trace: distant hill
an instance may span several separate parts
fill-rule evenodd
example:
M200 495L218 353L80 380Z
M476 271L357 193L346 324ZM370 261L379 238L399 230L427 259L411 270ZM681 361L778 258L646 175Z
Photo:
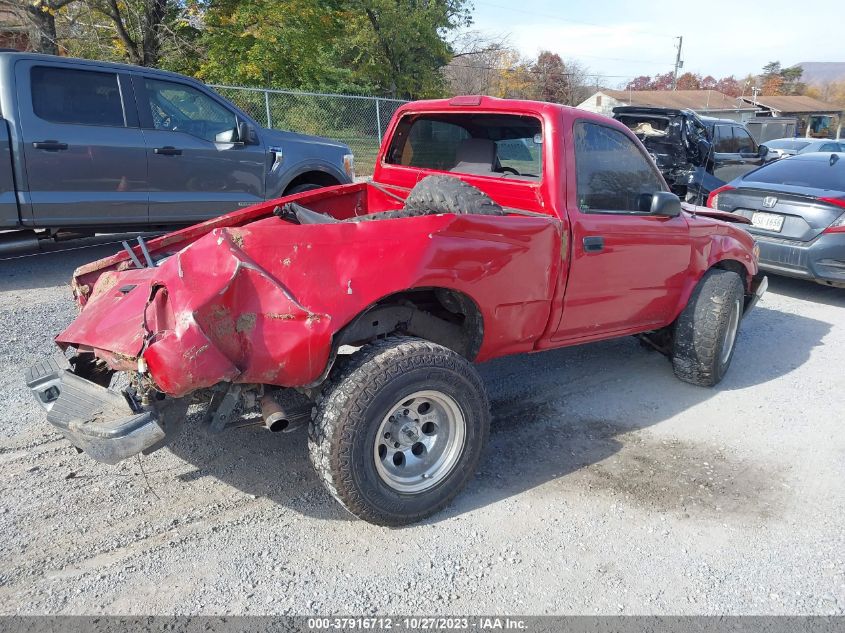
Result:
M845 81L845 62L802 62L794 65L802 67L803 71L801 81L807 84L823 84L829 82L836 82Z

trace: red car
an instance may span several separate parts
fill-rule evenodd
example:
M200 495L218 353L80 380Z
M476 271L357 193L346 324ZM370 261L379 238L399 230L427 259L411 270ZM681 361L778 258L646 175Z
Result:
M270 430L287 430L307 423L311 460L327 488L353 515L378 524L399 525L419 520L443 508L473 475L489 432L488 398L473 362L636 334L669 356L679 379L706 387L720 382L731 361L741 318L765 290L752 237L735 223L748 220L710 209L682 207L633 133L614 120L555 104L477 97L409 103L397 111L383 142L372 181L309 192L250 207L151 241L76 270L72 286L82 312L56 340L61 349L74 351L67 368L51 359L30 370L27 381L53 424L93 458L110 463L164 446L183 428L189 403L208 402L204 423L216 431L239 423L232 412L259 407Z

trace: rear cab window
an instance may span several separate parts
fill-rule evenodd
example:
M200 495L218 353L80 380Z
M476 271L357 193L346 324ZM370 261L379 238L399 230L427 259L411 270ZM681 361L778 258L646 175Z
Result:
M531 181L540 181L542 173L542 124L538 118L529 115L446 113L408 114L400 120L385 159L388 164L471 175Z
M46 66L33 66L30 72L31 92L33 111L38 118L53 123L123 127L127 125L117 73Z

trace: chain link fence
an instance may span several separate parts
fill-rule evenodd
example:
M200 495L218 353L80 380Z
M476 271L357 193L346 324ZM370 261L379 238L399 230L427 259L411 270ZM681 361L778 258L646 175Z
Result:
M220 94L234 103L261 124L271 128L322 136L337 140L349 145L355 155L356 173L363 176L371 175L382 137L394 113L406 101L376 97L313 93L216 85L212 87Z

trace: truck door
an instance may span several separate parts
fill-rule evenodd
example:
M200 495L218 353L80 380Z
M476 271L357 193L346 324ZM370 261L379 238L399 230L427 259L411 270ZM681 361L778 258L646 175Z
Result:
M621 131L593 121L579 120L573 126L575 173L567 172L567 202L572 233L571 262L560 321L552 340L586 340L664 325L679 302L691 256L688 226L685 217L656 217L641 210L654 192L667 190L654 164L635 142Z
M263 144L253 145L220 141L237 127L238 115L225 101L190 84L138 74L134 78L144 136L146 140L150 187L150 222L182 223L199 221L263 201L266 174L268 170L267 157Z
M736 177L754 169L763 164L764 160L759 154L759 146L747 130L742 125L733 126L733 134L742 165L741 171Z
M763 158L759 156L758 146L746 129L740 125L716 124L714 128L714 176L726 182L730 181L750 171L763 164Z
M106 66L23 60L15 65L18 104L29 200L32 216L23 220L38 227L105 226L127 224L145 224L147 220L147 164L143 138L138 125L129 77Z

